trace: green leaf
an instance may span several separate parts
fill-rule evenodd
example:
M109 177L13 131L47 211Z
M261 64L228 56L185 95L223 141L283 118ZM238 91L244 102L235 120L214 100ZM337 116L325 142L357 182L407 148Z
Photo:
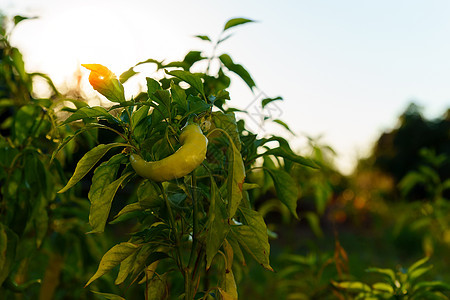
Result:
M142 206L138 203L140 202L137 202L129 204L122 208L116 216L114 216L114 219L117 219L123 215L124 215L128 213L143 210Z
M191 73L187 71L179 70L167 71L166 69L166 73L170 75L174 76L186 82L196 89L204 98L206 98L204 92L203 84L199 76Z
M418 268L411 272L408 272L409 277L409 281L412 282L416 280L416 279L420 277L424 274L429 271L433 268L433 266L430 266L426 267Z
M197 96L189 95L187 99L187 102L188 110L187 114L199 114L208 110L211 108L211 105L205 102L205 101L198 97Z
M152 78L148 77L146 77L147 85L147 92L148 96L152 99L154 99L154 98L153 94L157 91L163 90L160 84L160 83Z
M137 195L140 206L144 208L151 208L158 207L163 203L163 199L161 198L159 190L153 181L148 180L144 180L139 186L137 190Z
M61 125L64 125L74 121L89 118L94 118L101 117L106 119L112 123L119 123L119 120L113 116L109 113L108 113L106 109L100 106L95 106L93 107L83 107L79 109L65 120Z
M120 296L114 294L108 293L104 293L96 291L91 291L94 293L98 295L102 296L107 299L112 300L126 300L126 299Z
M266 269L272 271L273 270L269 263L270 246L268 240L267 228L263 218L258 212L241 207L239 209L242 215L246 225L231 225L231 231L234 238L238 241L242 248L246 250L252 257Z
M331 281L333 285L339 288L349 290L355 292L371 292L371 287L366 284L361 282L353 281L349 281L339 282Z
M256 86L251 76L248 72L243 66L239 64L235 64L231 58L228 54L223 54L219 56L219 58L226 68L240 77L249 87L251 89Z
M21 144L37 130L39 115L40 111L42 111L39 106L31 105L24 105L17 111L14 117L13 130L13 136L17 143Z
M266 98L261 101L261 103L263 108L268 104L274 101L281 100L283 100L283 98L279 96L278 97L272 98Z
M201 51L191 51L187 53L183 60L183 62L187 65L185 66L188 68L184 69L188 71L191 66L195 63L204 59L206 58L201 55Z
M0 224L0 271L4 270L3 269L3 267L6 261L6 254L8 243L8 237L6 232L5 227L1 222Z
M200 39L206 41L210 41L211 43L211 40L208 36L204 35L196 35L194 36Z
M264 153L258 156L263 156L270 155L279 156L292 161L300 164L306 166L316 169L320 168L318 166L313 160L297 155L290 150L286 150L286 148L282 147L279 147L271 149L268 150Z
M322 238L323 236L323 232L320 226L320 220L317 214L312 212L308 212L304 215L307 220L311 229L317 237Z
M227 185L228 207L228 212L230 219L234 216L243 196L243 186L245 178L245 169L242 158L241 154L232 141L230 141L231 149L228 149L228 170Z
M234 18L229 20L228 20L225 25L223 31L224 31L230 28L240 25L245 24L251 22L255 22L255 21L250 19L244 18Z
M140 246L129 242L124 242L114 246L103 256L101 260L98 268L96 272L89 280L86 284L85 287L108 272L113 268L123 261L128 257L134 253L138 250Z
M2 237L1 237L3 245L1 245L3 251L1 252L0 256L3 261L3 265L0 265L0 284L2 284L9 275L16 259L17 246L19 242L19 239L16 233L15 234L12 230L0 223L0 229L2 232ZM5 233L6 235L6 243L5 240Z
M106 152L112 148L121 146L125 147L129 146L127 144L117 143L113 143L109 144L101 144L96 147L92 149L83 156L77 164L76 168L73 175L69 180L65 187L57 193L62 193L66 191L72 187L86 175L94 166L106 153Z
M210 205L208 215L208 220L205 226L206 232L206 269L209 269L212 261L215 256L222 245L229 231L230 227L227 221L227 217L225 205L221 197L217 186L213 178L211 176L211 190Z
M159 61L154 59L147 59L147 60L140 62L135 65L135 67L143 64L152 63L156 64L158 69L161 69L162 67L162 62Z
M374 284L373 283L372 287L374 290L382 292L391 294L394 293L394 290L392 286L386 283L382 282L378 282Z
M96 128L106 128L107 126L100 124L94 123L90 123L75 131L74 135L67 136L61 141L56 150L53 151L50 161L51 164L58 153L60 151L74 138L80 134L86 131Z
M375 273L383 275L389 279L389 282L395 282L396 280L395 272L393 270L385 268L377 268L374 267L366 269L366 273L367 272Z
M434 291L450 291L450 284L440 281L427 281L425 282L420 282L415 285L413 289L414 292L423 291L423 290Z
M171 97L170 92L167 90L159 90L154 92L154 98L157 103L167 108L168 112L170 109L172 100Z
M269 169L264 169L271 177L274 183L275 188L277 196L282 203L285 204L293 216L298 219L298 216L296 210L297 206L298 194L298 188L296 183L292 177L287 172L283 170Z
M231 269L230 269L225 272L225 279L221 285L222 289L219 289L222 295L224 290L231 298L236 300L238 299L238 295L236 283L234 276L234 275Z
M130 78L135 75L139 73L134 71L133 66L126 71L122 73L119 77L119 81L123 84L124 83Z
M91 202L91 205L89 217L89 223L93 229L88 233L98 233L103 232L108 218L112 202L113 199L119 187L130 175L134 174L134 172L130 172L123 175L118 179L112 182L105 187L102 194L95 201Z
M167 295L167 286L166 288L167 282L167 273L166 273L162 275L154 275L147 283L147 288L146 292L147 296L146 299L149 300L157 300L166 299Z
M182 88L175 84L174 84L172 80L170 84L171 90L171 95L174 102L175 103L182 109L182 113L186 112L188 109L188 105L185 92Z
M31 18L18 15L17 15L13 17L14 21L14 25L16 25L23 21L24 20L33 19L37 18L35 17Z
M120 267L119 272L115 281L115 284L118 285L122 284L126 279L133 269L134 263L136 259L138 252L139 251L136 251L130 255L120 263Z
M274 122L281 125L282 126L287 130L293 134L295 135L294 133L289 127L286 123L278 119L276 119L272 121Z
M222 112L217 111L219 112L213 112L212 114L212 118L214 123L217 128L220 128L224 130L230 135L232 139L234 144L239 151L241 151L241 141L239 136L239 132L236 121L235 114L231 112L232 113L227 113L225 114Z
M134 129L143 119L147 117L150 107L151 106L145 105L144 105L138 109L133 113L131 118L132 122L132 129Z
M407 272L409 275L424 264L429 260L429 257L425 257L419 260L409 267Z

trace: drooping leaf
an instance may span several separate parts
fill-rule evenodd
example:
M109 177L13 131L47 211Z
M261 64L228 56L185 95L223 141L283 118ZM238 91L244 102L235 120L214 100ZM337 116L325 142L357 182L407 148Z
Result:
M222 245L229 231L230 227L227 221L227 215L225 205L221 197L217 186L213 178L211 180L211 190L210 205L208 215L208 220L205 226L206 232L206 268L209 269L212 261L215 256Z
M162 274L164 275L154 275L149 281L148 280L146 293L147 295L146 299L151 300L155 300L166 299L167 295L167 273Z
M282 126L287 130L293 134L294 134L294 133L286 123L281 120L277 119L274 119L273 122L274 122L281 125Z
M94 293L98 295L102 296L106 299L111 300L126 300L126 299L120 296L114 294L108 293L104 293L96 291L91 291Z
M230 297L230 299L238 300L238 295L237 288L235 280L234 275L231 269L227 269L229 270L226 270L223 282L222 282L220 291L223 297L224 293L227 296L223 298L226 299L226 297Z
M257 212L246 208L240 207L239 209L246 225L232 225L231 230L234 238L238 241L242 248L246 250L252 257L266 269L272 271L273 270L269 262L270 247L268 239L267 227L262 216Z
M128 242L124 242L114 246L103 256L101 260L98 268L96 272L89 280L86 284L85 287L108 272L128 257L137 251L141 246Z
M298 188L296 183L292 177L286 171L279 169L264 169L271 177L273 181L277 195L280 201L287 206L292 215L296 218L298 218L297 212L296 212L298 196Z
M89 223L93 229L88 233L98 233L103 232L108 218L112 202L113 199L119 187L127 178L133 174L133 172L130 172L123 175L118 179L112 182L106 186L102 193L96 201L92 202L91 205L89 217Z
M79 109L66 119L61 125L64 125L77 120L83 120L87 118L95 118L99 117L104 118L106 119L112 123L119 123L119 120L115 117L108 113L106 109L100 106L89 107L87 106L88 107L83 107Z
M232 59L228 54L223 54L219 56L220 61L224 64L226 68L237 75L248 85L250 89L253 89L256 85L253 79L249 73L243 66L239 64L235 64Z
M174 76L186 82L196 89L204 98L206 98L204 92L203 84L199 76L191 73L187 71L179 70L175 70L171 71L166 71L167 74Z
M115 284L118 285L122 284L126 279L133 269L134 263L135 262L138 251L135 251L121 262L120 265L119 272L115 281Z
M106 152L112 148L122 146L127 147L127 144L117 143L113 143L109 144L101 144L96 147L92 149L83 156L77 164L74 173L64 188L57 192L62 193L66 191L72 187L88 173L94 166L106 153Z
M234 18L229 20L228 20L225 25L223 31L224 31L230 28L240 25L245 24L251 22L255 22L255 21L250 19L244 18Z

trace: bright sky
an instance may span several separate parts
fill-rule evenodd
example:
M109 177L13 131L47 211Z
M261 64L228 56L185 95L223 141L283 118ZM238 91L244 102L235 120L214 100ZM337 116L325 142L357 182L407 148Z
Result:
M450 2L446 0L389 0L367 1L356 0L278 1L245 1L239 0L217 1L83 0L73 1L51 0L3 0L0 9L8 15L21 14L40 18L19 24L11 41L23 51L29 71L46 72L59 84L71 78L80 63L102 63L119 75L137 62L150 58L161 59L180 59L191 49L207 49L205 43L191 37L197 34L206 34L213 38L219 34L225 21L233 17L246 17L260 22L236 28L235 35L222 45L221 51L230 53L235 62L243 64L253 76L260 90L269 97L283 96L284 102L277 102L280 118L286 122L297 135L292 138L293 146L301 151L306 136L321 137L320 141L333 147L339 155L335 163L345 172L350 171L358 156L367 154L371 146L382 131L395 126L397 118L412 100L423 106L428 117L439 117L450 105L450 17ZM231 88L232 105L245 109L251 104L254 97L242 82L237 79ZM275 133L290 136L280 127L270 127Z

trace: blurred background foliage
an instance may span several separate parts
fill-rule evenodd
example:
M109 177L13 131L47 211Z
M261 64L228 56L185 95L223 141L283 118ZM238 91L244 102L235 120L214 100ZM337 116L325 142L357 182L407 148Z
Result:
M370 267L388 268L400 274L407 274L405 267L426 256L432 265L418 282L450 282L450 161L450 110L445 111L440 119L427 120L417 105L411 104L399 118L397 126L379 136L370 156L360 160L352 175L343 176L333 164L335 152L318 140L310 139L308 156L320 166L319 170L279 161L274 157L264 159L261 163L267 170L279 165L296 179L299 221L293 218L286 207L275 201L276 192L272 177L266 172L253 172L251 180L259 184L263 189L249 190L250 198L268 224L271 248L271 263L275 273L263 271L252 259L247 259L248 266L235 273L241 299L351 299L359 297L366 287L362 284L353 289L338 282L364 282L370 287L379 280L379 273L365 271ZM78 86L62 95L45 74L27 72L20 50L10 45L8 37L15 25L27 18L18 16L8 19L2 15L0 33L0 299L102 299L82 287L96 270L98 262L107 249L125 238L123 226L110 226L102 235L85 235L90 229L88 225L89 204L87 193L91 179L90 175L68 193L56 194L57 187L64 185L80 157L100 141L108 140L109 135L79 132L76 123L69 126L56 126L72 109L65 106L68 100L77 108L84 106L86 101ZM46 81L51 94L45 99L35 97L34 84L36 78ZM97 286L103 290L116 291L113 274L100 278ZM52 155L63 139L76 133L81 134L54 157ZM442 291L439 300L450 296L444 285L437 288ZM128 295L139 298L143 291L127 291ZM124 190L124 197L131 197L133 190ZM74 76L74 81L79 83L80 77ZM413 289L408 285L404 290Z

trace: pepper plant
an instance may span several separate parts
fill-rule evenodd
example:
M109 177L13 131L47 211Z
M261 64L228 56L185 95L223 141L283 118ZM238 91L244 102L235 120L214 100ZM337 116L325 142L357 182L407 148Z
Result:
M129 230L129 239L114 246L104 254L95 273L85 285L93 287L93 291L110 299L123 299L129 286L136 284L145 284L145 299L164 299L177 296L187 299L238 299L235 270L244 266L250 256L266 270L273 271L269 258L270 250L267 227L263 218L253 207L253 200L248 190L261 188L250 180L249 173L262 172L273 180L278 199L297 217L297 186L285 166L297 163L316 168L315 162L293 153L286 140L279 136L261 137L246 129L244 120L236 120L235 111L229 104L230 71L236 74L253 90L257 88L254 81L244 67L235 63L228 54L216 55L219 45L228 38L222 38L231 28L253 21L238 17L227 22L219 39L214 43L208 36L196 36L210 44L213 50L211 56L204 57L202 51L190 51L183 60L167 63L151 59L139 63L118 77L104 66L97 64L83 65L90 70L89 80L93 88L114 104L110 108L85 106L78 109L64 121L62 125L82 120L88 129L101 127L115 133L117 137L113 142L95 146L80 159L71 178L58 193L65 193L93 169L93 176L88 196L91 203L89 221L92 229L89 233L101 234L109 223L124 222ZM127 100L124 94L123 84L138 72L133 69L140 64L154 64L166 75L161 79L146 77L147 91ZM114 284L123 286L123 296L99 292L95 286L98 279L117 267L118 271ZM124 197L115 193L127 185L138 187L132 197ZM199 62L206 62L206 71L198 73L191 72L192 66ZM120 202L121 211L110 217L112 202ZM216 73L210 74L212 62L220 65ZM66 138L61 144L60 151L76 134ZM260 156L273 163L262 165L259 161ZM263 99L264 106L280 97ZM278 146L267 147L275 142ZM134 220L130 229L129 221ZM108 156L108 151L116 154ZM189 162L190 156L195 162Z

